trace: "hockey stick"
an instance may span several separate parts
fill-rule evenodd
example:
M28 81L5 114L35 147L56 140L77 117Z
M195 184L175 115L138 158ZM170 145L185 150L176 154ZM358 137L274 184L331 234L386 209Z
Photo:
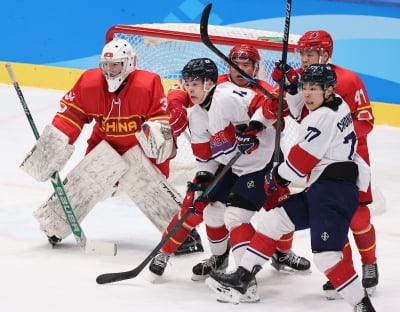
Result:
M275 137L274 155L273 162L274 167L278 165L279 163L280 138L281 136L283 108L283 99L285 83L284 77L280 82L279 92L278 99L278 109L276 130ZM288 44L289 38L289 34L291 11L291 0L287 0L284 31L283 40L282 60L281 61L282 66L286 65L287 60Z
M116 244L104 242L92 241L88 241L82 229L70 203L64 188L62 181L58 172L56 171L51 176L50 180L63 210L68 223L77 243L85 252L107 255L116 255L117 249ZM40 136L32 116L21 89L15 77L11 64L7 63L6 68L19 98L26 116L29 122L36 139L37 140Z
M133 269L129 271L112 273L107 273L99 275L96 279L97 284L105 284L125 280L134 278L140 274L141 272L147 265L156 255L163 246L172 236L186 220L191 214L191 210L188 210L179 220L173 227L169 232L158 244L152 251L138 266ZM232 158L224 167L211 184L209 185L201 196L208 196L225 174L232 166L241 155L238 151Z
M236 64L217 48L211 41L208 34L208 21L212 5L210 2L205 8L202 13L200 27L201 40L206 46L233 68L246 80L260 91L267 97L272 100L277 99L273 95L260 85L257 81L252 78L246 73Z
M204 8L201 18L200 31L202 40L205 45L221 58L238 72L250 83L259 90L267 97L272 100L276 99L275 97L259 84L254 79L249 76L238 66L230 59L219 50L211 41L208 34L208 21L212 5L211 3ZM274 161L274 166L278 164L279 160L280 142L280 138L282 126L282 119L283 97L283 84L281 81L278 100L279 101L278 108L277 122L276 131L274 153L273 159ZM288 47L289 28L290 24L291 6L291 0L287 0L285 24L283 43L282 60L282 64L286 63Z

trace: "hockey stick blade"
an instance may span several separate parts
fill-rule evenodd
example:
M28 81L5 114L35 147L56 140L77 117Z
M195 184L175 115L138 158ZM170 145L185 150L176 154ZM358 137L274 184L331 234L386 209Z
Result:
M172 228L168 233L142 262L142 263L133 269L129 271L112 273L107 273L99 275L96 279L97 284L105 284L134 278L139 275L146 266L156 255L163 246L173 235L180 227L192 213L189 209L179 220ZM203 194L198 197L208 196L210 192L214 189L217 184L236 161L242 154L240 152L236 152L236 153L228 163L224 167L214 180L206 189Z
M172 236L176 232L180 226L184 223L191 213L189 209L179 220L168 233L159 243L145 259L138 266L133 269L129 271L112 273L107 273L99 275L96 279L97 284L105 284L134 278L140 274L140 273L146 266L156 255L162 247Z
M100 242L93 242L95 241L88 242L70 203L59 174L56 170L51 176L50 181L59 200L60 204L70 228L79 247L89 254L113 255L115 256L117 252L117 247L114 243ZM6 63L6 68L13 85L32 130L37 141L40 136L33 118L20 87L17 81L10 63Z
M228 64L236 70L246 80L260 91L267 97L272 100L277 99L273 95L260 85L257 81L252 78L246 73L236 64L216 47L211 41L208 34L208 23L210 12L212 7L212 3L209 3L204 9L202 13L200 25L200 33L202 42L211 50Z

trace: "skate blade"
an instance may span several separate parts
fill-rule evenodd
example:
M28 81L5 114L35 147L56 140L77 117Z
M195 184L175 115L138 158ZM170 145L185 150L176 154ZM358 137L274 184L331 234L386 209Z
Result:
M344 298L335 290L324 290L324 292L326 299L331 300L340 300Z
M293 269L293 268L286 265L278 264L274 262L271 262L271 266L276 270L279 272L293 273L308 274L312 273L311 269L303 270L299 270Z
M373 287L367 288L366 287L366 291L368 295L368 296L372 296L375 292L376 290L376 286Z
M232 288L222 285L215 280L211 278L207 278L205 281L206 285L213 291L218 295L217 301L227 303L231 303L236 305L239 304L242 294L236 290Z
M193 274L191 278L192 281L197 282L201 282L206 280L209 276L210 275L199 275Z

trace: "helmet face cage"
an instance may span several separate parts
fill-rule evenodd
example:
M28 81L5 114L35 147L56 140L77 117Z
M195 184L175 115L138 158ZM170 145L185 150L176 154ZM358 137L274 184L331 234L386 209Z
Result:
M210 59L206 58L199 58L197 59L193 59L188 62L184 67L182 71L182 78L183 82L192 80L201 79L205 82L209 79L213 81L215 85L218 78L218 71L217 67L214 62Z
M336 76L335 72L332 67L328 64L314 64L307 67L302 74L300 78L300 88L302 89L304 84L319 84L322 88L324 92L329 86L336 87Z
M249 59L255 64L253 65L258 65L261 59L260 55L257 49L250 45L246 44L243 44L235 46L230 50L230 52L228 56L231 60L238 59Z
M328 52L330 58L332 57L333 49L333 42L332 38L328 32L321 30L315 31L309 31L304 34L299 40L297 44L297 47L296 51L299 52L306 50L315 50L320 52L324 51Z
M105 45L102 52L100 59L100 67L102 70L108 84L109 92L113 92L117 90L128 75L136 69L136 55L130 43L123 39L115 38ZM108 66L109 63L122 63L122 68L121 72L116 74L109 71Z

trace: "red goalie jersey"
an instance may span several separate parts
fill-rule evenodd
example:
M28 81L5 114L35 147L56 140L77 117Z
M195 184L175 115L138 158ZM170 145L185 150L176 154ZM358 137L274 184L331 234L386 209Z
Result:
M153 73L140 70L136 70L130 74L120 92L107 92L107 83L100 68L85 71L70 91L65 94L60 103L61 109L54 117L52 124L69 137L71 145L75 142L82 130L84 125L95 121L91 136L88 140L87 153L103 140L107 141L118 153L122 154L132 147L138 144L135 133L141 130L142 123L149 120L170 120L165 110L166 106L166 100L160 77ZM161 164L163 173L168 173L168 162Z

